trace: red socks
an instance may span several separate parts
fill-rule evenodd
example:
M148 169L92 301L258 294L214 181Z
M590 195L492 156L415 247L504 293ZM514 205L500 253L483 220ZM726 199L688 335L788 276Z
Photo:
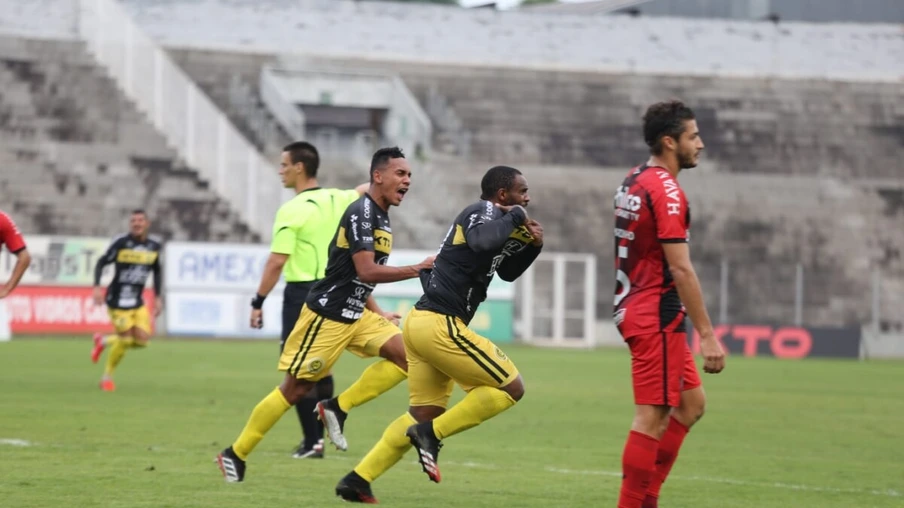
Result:
M655 464L656 464L655 472L647 492L648 496L654 498L653 504L644 504L644 508L655 508L656 504L654 499L658 499L661 487L668 475L677 457L680 448L689 429L673 417L670 417L670 421L666 431L659 442L659 446Z
M641 508L656 470L657 452L659 441L652 437L632 430L629 434L625 446L622 460L623 470L623 477L618 504L618 508Z

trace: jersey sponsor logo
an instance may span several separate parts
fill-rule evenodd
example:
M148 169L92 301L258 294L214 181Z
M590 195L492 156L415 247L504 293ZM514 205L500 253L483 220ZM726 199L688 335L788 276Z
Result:
M388 255L391 251L392 245L392 234L379 229L374 232L374 236L373 241L375 246L375 250Z
M358 216L354 214L353 213L350 217L351 225L351 230L355 241L360 241L358 232L358 228L357 224Z
M619 187L615 196L615 207L633 212L638 211L641 207L641 197L629 193L629 188L623 185Z
M356 312L351 309L344 309L340 312L343 319L358 320L362 316L363 312Z
M618 188L614 199L615 211L616 216L622 218L634 221L639 220L640 216L637 212L641 207L641 201L640 197L629 193L629 188L623 185Z
M158 253L153 251L122 249L117 253L116 261L120 263L142 265L149 265L154 263L157 259Z
M366 219L370 219L371 215L370 200L366 198L363 202L363 206L364 218Z
M511 233L510 238L520 240L527 243L533 240L533 238L529 231L526 227L522 225L517 228Z
M362 222L362 228L366 229L370 229L372 226L370 222Z
M616 327L620 325L623 321L624 322L627 309L619 309L618 311L614 313L613 320Z
M681 211L681 204L679 188L677 184L668 172L664 171L658 171L657 174L662 182L667 198L668 196L667 209L668 215L680 215Z
M620 228L615 228L615 237L629 240L633 241L635 238L634 232L625 230Z
M329 300L328 301L328 297L323 297L319 299L318 302L321 306L326 306Z
M494 207L493 203L489 201L487 201L485 206L484 215L486 216L487 220L491 219L493 215Z
M145 282L150 273L149 269L141 265L136 265L123 270L119 275L116 280L119 284L138 285L144 285Z

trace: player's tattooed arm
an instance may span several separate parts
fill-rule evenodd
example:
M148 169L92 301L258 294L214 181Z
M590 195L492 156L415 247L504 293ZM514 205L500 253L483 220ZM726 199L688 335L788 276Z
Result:
M527 214L523 207L516 205L511 207L499 208L506 212L504 216L491 220L487 215L469 218L469 223L464 225L467 245L476 252L494 251L501 248L514 230L526 222Z

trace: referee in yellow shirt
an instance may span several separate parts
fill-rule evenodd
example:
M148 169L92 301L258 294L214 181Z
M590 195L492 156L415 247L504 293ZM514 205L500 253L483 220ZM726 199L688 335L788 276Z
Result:
M328 249L345 209L367 191L368 184L363 184L354 190L326 189L319 187L316 177L320 161L316 148L309 143L300 141L285 146L281 155L280 174L284 187L296 189L296 196L281 206L276 214L269 257L264 269L257 294L252 300L251 326L258 329L263 326L262 303L278 281L281 271L285 279L280 352L295 325L310 289L316 281L324 277L328 256ZM302 428L303 440L293 454L293 458L322 458L324 429L315 412L316 401L333 398L334 384L332 374L317 382L316 388L295 406Z

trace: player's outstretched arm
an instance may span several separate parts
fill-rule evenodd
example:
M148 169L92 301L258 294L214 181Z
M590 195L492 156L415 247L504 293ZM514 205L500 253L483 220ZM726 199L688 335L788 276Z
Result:
M25 247L15 253L17 260L10 278L2 288L0 288L0 299L4 298L10 294L18 285L31 262L31 255Z
M717 373L724 369L724 353L719 343L715 338L711 321L706 309L699 280L690 259L689 244L682 242L662 243L664 253L681 301L685 306L694 326L701 336L701 348L705 361L704 370L709 373Z
M480 217L480 222L466 225L465 237L468 246L476 252L483 252L497 250L501 248L515 229L525 223L528 219L525 209L518 205L510 207L498 207L507 212L502 216L493 220L489 215Z
M373 251L365 250L361 250L352 255L352 257L356 272L360 281L367 284L388 283L401 281L418 277L420 270L432 268L433 264L434 256L429 257L417 265L412 265L400 267L389 266L377 264L374 260L374 255Z

